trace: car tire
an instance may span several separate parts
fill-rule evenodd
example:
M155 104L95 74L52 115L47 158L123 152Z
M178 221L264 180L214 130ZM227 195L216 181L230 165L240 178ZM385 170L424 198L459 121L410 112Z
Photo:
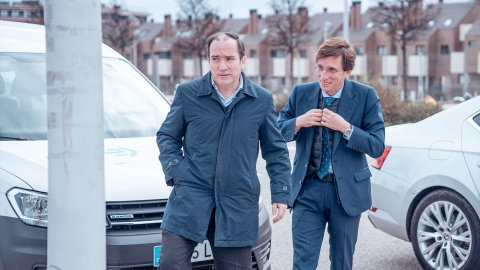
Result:
M440 189L427 194L419 203L416 208L411 221L411 241L416 256L423 269L480 269L480 229L480 221L473 208L463 197L452 191L445 189Z

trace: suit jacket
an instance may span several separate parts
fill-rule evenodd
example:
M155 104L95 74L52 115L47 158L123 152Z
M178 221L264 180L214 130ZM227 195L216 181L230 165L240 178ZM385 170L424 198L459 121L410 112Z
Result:
M381 110L380 101L373 87L345 79L343 91L339 101L338 114L355 127L349 140L345 140L341 131L334 131L332 155L332 166L336 181L339 198L346 213L352 216L360 214L371 206L371 186L370 181L371 173L368 166L365 154L375 158L381 156L384 150L385 126ZM295 134L295 125L296 117L303 115L312 109L317 109L319 97L321 92L319 82L314 82L297 85L291 94L288 102L279 114L278 121L283 136L286 141L296 140L296 150L291 177L292 183L292 202L295 202L305 178L313 144L314 127L302 128Z

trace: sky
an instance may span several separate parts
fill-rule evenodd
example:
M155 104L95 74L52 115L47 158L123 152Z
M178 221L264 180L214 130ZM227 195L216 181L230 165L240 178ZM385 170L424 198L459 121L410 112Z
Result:
M177 19L177 15L179 11L177 0L102 0L100 1L108 6L115 2L119 3L122 7L132 11L138 11L150 13L149 21L151 19L158 23L163 23L165 15L171 15L173 23ZM272 12L269 4L272 0L208 0L210 6L216 9L221 18L227 18L231 13L236 18L248 18L251 9L256 9L258 13L263 16L270 15ZM344 12L345 0L304 0L305 5L308 9L310 15L323 12L323 8L327 8L328 12ZM377 5L378 0L361 0L362 9L362 13L372 6ZM473 0L444 0L444 3L465 2L470 2ZM424 3L438 3L438 0L424 0ZM352 0L348 0L348 6L351 6Z

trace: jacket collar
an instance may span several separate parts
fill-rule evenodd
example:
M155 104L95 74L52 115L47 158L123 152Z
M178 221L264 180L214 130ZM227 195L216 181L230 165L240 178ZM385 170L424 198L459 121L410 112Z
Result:
M211 83L211 71L209 71L206 75L201 78L201 82L200 86L197 91L197 96L201 96L210 95L215 91L212 84ZM243 89L239 92L243 92L246 95L256 98L258 97L257 91L256 90L253 84L246 75L242 72L243 82Z

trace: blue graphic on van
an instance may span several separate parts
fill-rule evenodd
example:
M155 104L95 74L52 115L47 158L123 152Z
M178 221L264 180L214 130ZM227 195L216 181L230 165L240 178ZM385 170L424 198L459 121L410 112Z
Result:
M123 156L135 156L137 155L137 151L125 148L120 147L118 148L114 148L106 149L105 151L105 155Z

